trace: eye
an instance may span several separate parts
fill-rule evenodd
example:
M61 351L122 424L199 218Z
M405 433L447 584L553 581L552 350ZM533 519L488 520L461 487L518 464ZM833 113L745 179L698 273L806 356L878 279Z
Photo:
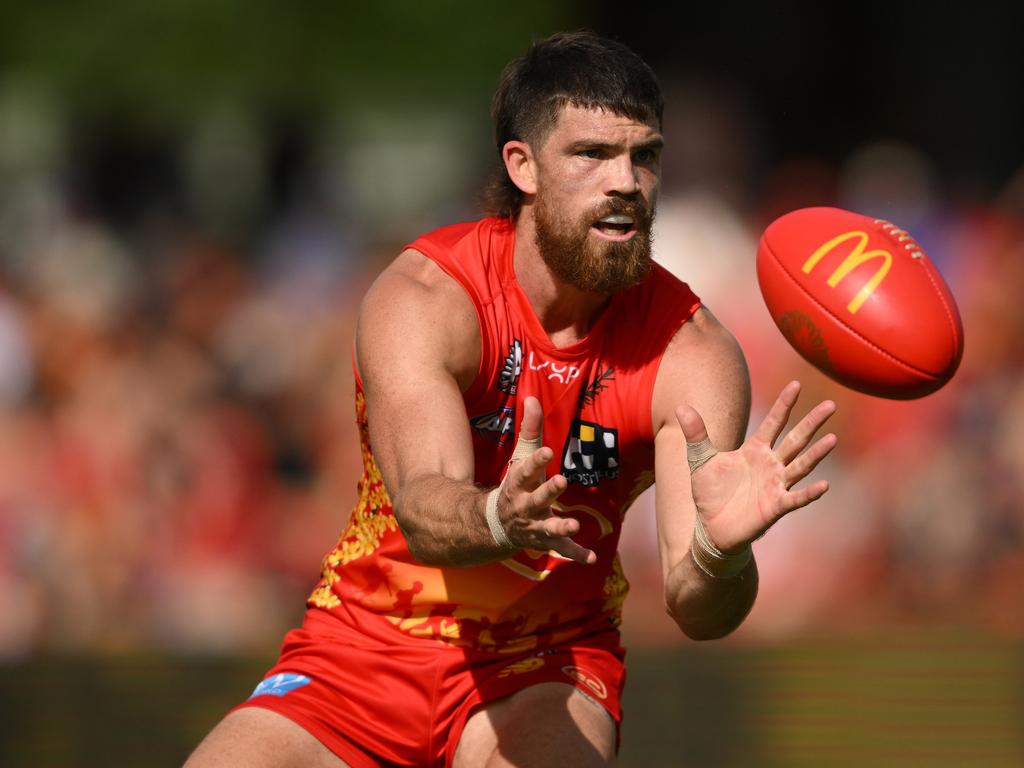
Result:
M600 159L602 155L601 150L597 148L588 148L577 151L578 156L589 159Z
M634 161L639 164L643 165L653 163L658 159L659 155L657 150L649 148L645 148L637 151L634 155Z

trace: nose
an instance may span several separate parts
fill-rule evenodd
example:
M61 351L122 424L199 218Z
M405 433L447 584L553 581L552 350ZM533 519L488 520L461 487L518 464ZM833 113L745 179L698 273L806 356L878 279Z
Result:
M626 154L615 158L608 163L608 176L605 189L607 194L634 195L640 190L637 169L629 155Z

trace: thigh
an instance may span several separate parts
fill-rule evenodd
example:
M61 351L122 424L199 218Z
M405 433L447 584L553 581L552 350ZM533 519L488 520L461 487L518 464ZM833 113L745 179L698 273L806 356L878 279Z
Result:
M185 764L185 768L220 768L224 766L245 766L253 768L348 768L348 766L307 731L284 716L266 709L251 707L233 711L222 720L199 745Z
M456 753L453 768L520 766L563 768L609 766L614 764L617 738L617 724L603 706L575 686L557 681L537 684L485 705L475 711L466 722Z

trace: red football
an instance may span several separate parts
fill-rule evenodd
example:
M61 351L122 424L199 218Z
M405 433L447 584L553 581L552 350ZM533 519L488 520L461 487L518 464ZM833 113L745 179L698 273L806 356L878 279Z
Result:
M769 311L787 340L810 363L840 383L867 394L894 399L911 399L930 394L944 385L956 371L963 352L963 331L959 312L947 284L922 249L908 233L889 222L836 208L817 207L795 210L770 223L760 240L757 257L758 280Z

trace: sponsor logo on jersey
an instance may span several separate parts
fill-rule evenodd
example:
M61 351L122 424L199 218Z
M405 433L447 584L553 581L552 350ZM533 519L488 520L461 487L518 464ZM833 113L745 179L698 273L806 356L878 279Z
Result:
M572 424L563 450L562 473L570 483L574 482L586 486L594 486L607 478L616 479L619 473L618 430L575 418Z
M499 409L470 419L471 427L478 432L497 440L499 445L504 445L513 432L514 426L514 407L506 406Z
M580 376L580 369L570 364L560 365L550 361L542 361L535 357L532 351L528 354L527 364L529 370L535 371L544 376L550 381L557 381L563 384L568 384Z
M509 352L504 361L502 369L499 374L498 386L501 391L514 396L517 392L519 378L522 370L523 350L520 340L515 339L509 348Z
M312 679L307 676L294 673L280 673L262 681L257 686L249 698L265 695L283 696L310 683Z

